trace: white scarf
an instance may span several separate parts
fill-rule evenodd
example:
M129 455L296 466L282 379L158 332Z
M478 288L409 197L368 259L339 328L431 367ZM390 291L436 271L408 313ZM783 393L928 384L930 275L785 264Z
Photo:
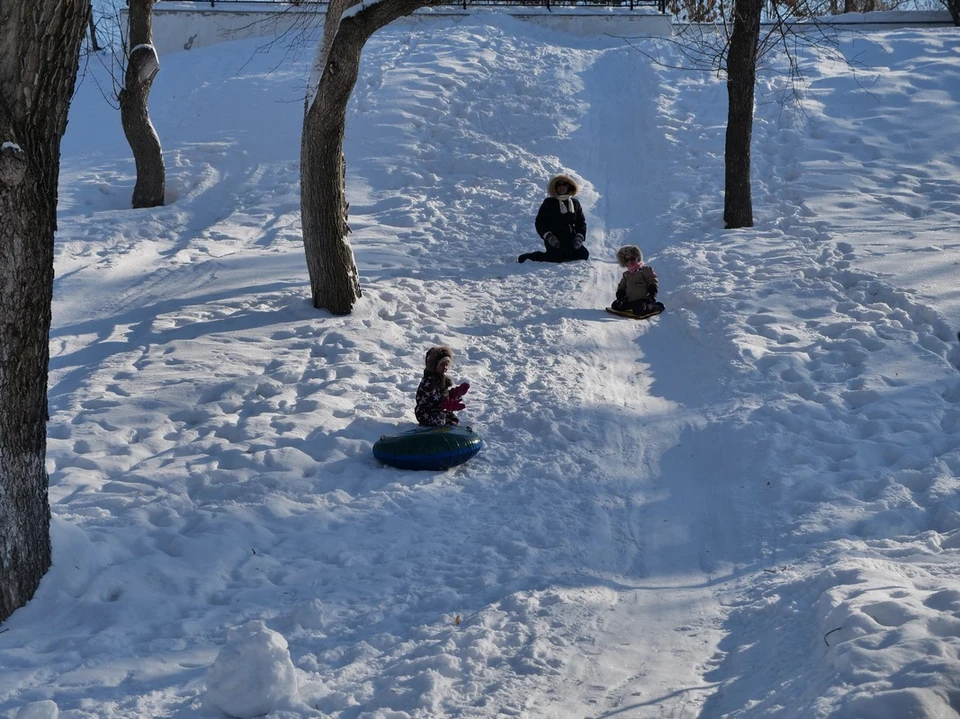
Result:
M559 200L561 214L571 213L575 212L572 195L569 194L565 195L558 195L555 197Z

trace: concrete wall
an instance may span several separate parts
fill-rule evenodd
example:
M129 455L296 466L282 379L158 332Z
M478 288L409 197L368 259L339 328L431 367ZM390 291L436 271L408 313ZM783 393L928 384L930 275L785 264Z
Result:
M565 9L561 11L534 10L510 12L514 17L555 29L586 35L594 35L607 33L632 37L670 37L673 33L670 16L657 13L651 9L627 10L612 10L608 12L600 12L596 10L577 12Z
M267 40L289 32L299 33L312 43L318 43L322 27L324 5L309 2L299 6L280 2L181 2L165 0L154 5L153 14L154 45L160 55L193 49L229 40L257 37ZM522 20L577 34L594 35L605 33L627 37L666 37L683 32L684 24L674 26L669 16L663 15L646 6L637 10L614 8L542 8L478 9L472 12L507 12ZM855 13L820 19L819 25L808 23L794 25L795 30L811 29L821 33L825 26L837 31L855 31L870 28L938 25L952 26L949 12L944 11L889 11L863 14ZM449 7L423 9L407 19L437 25L457 23L469 16L470 11ZM700 31L716 30L715 26L699 26Z
M302 33L314 42L319 40L323 19L322 5L306 4L299 6L283 3L268 3L218 2L211 7L208 3L164 1L154 5L152 27L155 47L160 55L194 49L230 40L257 37L269 39L287 32ZM584 11L578 8L551 11L544 8L512 8L509 13L527 21L574 33L593 34L607 32L632 36L669 36L672 32L670 19L649 9L635 10L605 9ZM429 8L414 13L413 20L438 24L458 23L469 13L455 8Z
M323 14L317 11L305 10L284 4L273 5L232 2L228 6L194 2L161 2L154 5L152 29L155 47L160 55L181 51L186 51L227 41L255 37L271 38L295 28L322 27Z

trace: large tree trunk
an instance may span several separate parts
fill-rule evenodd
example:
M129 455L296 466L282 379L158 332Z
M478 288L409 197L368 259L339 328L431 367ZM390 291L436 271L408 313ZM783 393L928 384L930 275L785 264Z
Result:
M725 143L725 182L724 221L727 228L753 227L750 171L751 167L751 147L757 56L762 0L736 0L734 10L734 28L731 36L727 61L728 118Z
M159 68L158 58L152 43L152 7L154 0L129 0L129 49L124 87L118 95L123 129L134 156L137 175L132 201L133 208L145 208L164 205L165 185L165 171L160 140L149 117L147 102L154 78Z
M945 0L948 9L955 26L960 26L960 0Z
M348 206L345 189L346 168L343 147L347 106L358 75L363 46L373 33L396 19L428 5L435 4L435 0L381 0L332 26L332 18L327 19L323 57L324 67L316 94L305 115L301 146L301 220L313 305L339 315L349 314L361 294L358 270L348 238Z
M88 21L89 3L63 0L0 3L0 230L0 622L31 598L51 562L48 478L45 469L49 343L60 148L77 73L80 47Z
M358 273L352 250L347 237L349 232L345 182L346 167L343 149L347 105L358 75L362 49L366 39L355 30L356 23L345 21L328 55L328 64L314 101L305 116L301 144L301 220L313 305L339 315L349 314L361 293Z

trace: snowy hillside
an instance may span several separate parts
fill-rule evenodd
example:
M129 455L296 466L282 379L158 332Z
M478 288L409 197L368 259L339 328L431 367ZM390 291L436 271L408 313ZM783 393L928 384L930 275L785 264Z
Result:
M951 27L846 33L842 55L804 53L803 108L780 101L790 84L776 62L760 78L754 148L755 229L722 230L725 82L713 76L673 69L674 48L649 40L651 58L613 36L584 37L548 30L491 12L454 22L404 21L372 38L350 108L346 146L352 238L365 293L351 316L337 317L311 309L299 227L298 156L306 58L286 48L245 41L165 56L149 102L168 165L168 205L129 211L135 169L118 120L89 77L74 102L64 143L51 352L49 458L55 563L32 602L0 626L0 717L7 719L183 719L256 715L345 719L747 717L890 719L950 717L960 712L960 349L957 344L960 192L960 31ZM383 434L414 426L413 401L427 347L442 341L454 347L454 377L472 383L460 418L483 436L487 447L467 464L444 472L407 472L379 465L370 447ZM581 179L591 260L561 265L517 264L517 254L541 248L531 225L549 177L562 171ZM604 314L621 273L613 257L622 244L638 244L659 275L666 313L645 323Z

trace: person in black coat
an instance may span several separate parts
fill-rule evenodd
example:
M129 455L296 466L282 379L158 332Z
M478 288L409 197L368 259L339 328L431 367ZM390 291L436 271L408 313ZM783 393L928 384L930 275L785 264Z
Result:
M535 229L544 242L545 250L521 254L517 260L522 263L527 260L551 262L563 262L589 259L589 252L584 245L587 228L585 218L579 201L575 197L579 190L577 183L569 176L561 174L550 179L547 188L548 196L541 205L535 221Z

